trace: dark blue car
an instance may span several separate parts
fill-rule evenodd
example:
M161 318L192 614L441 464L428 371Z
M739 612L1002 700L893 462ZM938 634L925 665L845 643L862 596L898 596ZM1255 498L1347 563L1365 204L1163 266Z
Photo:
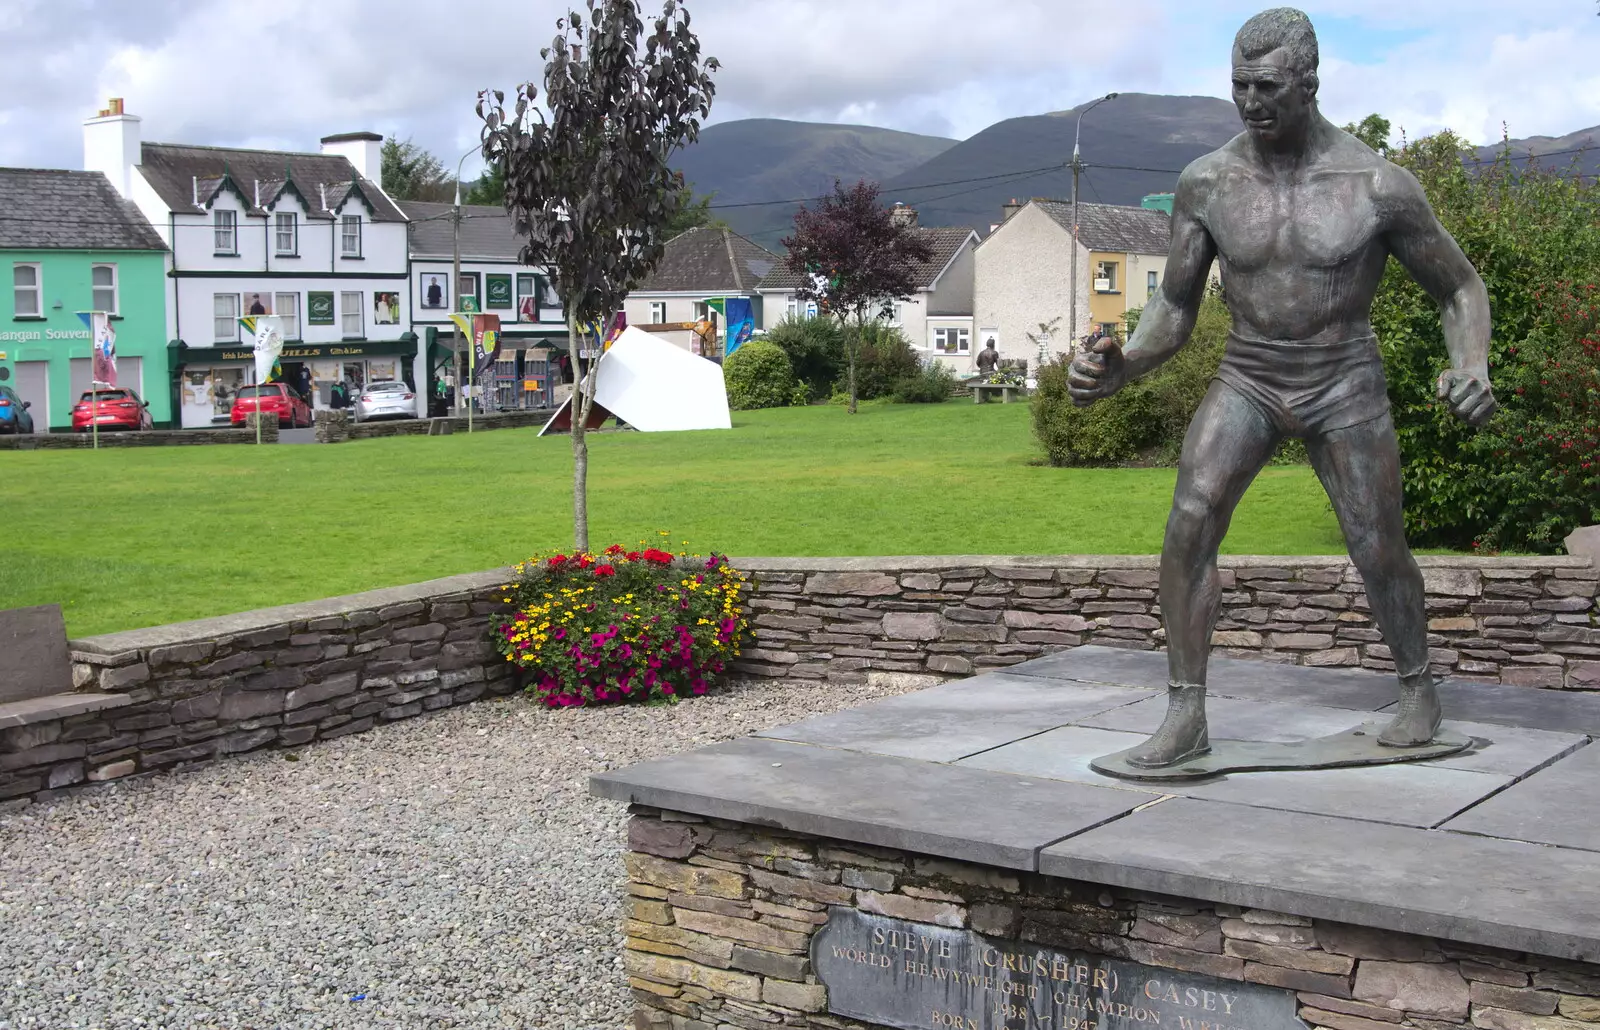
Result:
M29 411L29 403L21 400L12 387L0 385L0 434L34 433L33 419Z

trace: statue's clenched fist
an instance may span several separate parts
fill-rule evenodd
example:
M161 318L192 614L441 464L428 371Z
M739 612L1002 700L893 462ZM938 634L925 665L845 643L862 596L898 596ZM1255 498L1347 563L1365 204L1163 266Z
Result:
M1112 395L1126 383L1126 361L1121 347L1111 337L1102 337L1090 346L1089 350L1077 352L1069 366L1068 391L1075 405L1085 407L1100 399Z

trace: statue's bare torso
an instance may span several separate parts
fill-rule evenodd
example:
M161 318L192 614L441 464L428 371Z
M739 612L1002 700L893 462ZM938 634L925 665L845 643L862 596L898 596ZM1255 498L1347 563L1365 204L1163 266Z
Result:
M1394 179L1405 174L1350 135L1337 131L1320 153L1311 154L1303 166L1277 174L1255 154L1247 132L1193 164L1185 176L1194 178L1198 202L1194 214L1214 243L1236 332L1242 338L1319 343L1370 336L1369 311L1390 250L1385 239L1396 203Z

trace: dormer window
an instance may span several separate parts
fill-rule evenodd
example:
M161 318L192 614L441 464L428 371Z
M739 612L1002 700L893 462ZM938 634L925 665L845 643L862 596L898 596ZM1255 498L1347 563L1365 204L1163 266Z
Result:
M341 217L341 253L344 258L361 258L361 240L362 220L360 215L347 214Z
M278 256L297 256L297 213L290 211L275 212L275 251Z
M214 242L215 252L220 255L233 255L237 253L236 220L236 211L216 208L213 213L214 225Z

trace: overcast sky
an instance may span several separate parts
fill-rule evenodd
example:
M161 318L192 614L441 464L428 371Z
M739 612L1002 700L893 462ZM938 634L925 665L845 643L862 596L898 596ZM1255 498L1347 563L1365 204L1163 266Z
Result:
M475 91L539 78L539 55L566 5L545 0L478 2L380 0L0 0L0 166L81 167L81 123L115 95L142 118L145 140L314 150L321 135L362 129L413 138L451 164L476 141ZM1240 22L1265 4L1230 0L788 0L688 0L706 51L722 63L712 121L759 116L857 123L963 138L1005 118L1064 109L1109 90L1226 96L1229 43ZM1323 111L1340 123L1379 111L1412 136L1451 127L1479 143L1510 136L1561 135L1600 123L1600 16L1592 0L1330 0L1306 6L1321 36Z

